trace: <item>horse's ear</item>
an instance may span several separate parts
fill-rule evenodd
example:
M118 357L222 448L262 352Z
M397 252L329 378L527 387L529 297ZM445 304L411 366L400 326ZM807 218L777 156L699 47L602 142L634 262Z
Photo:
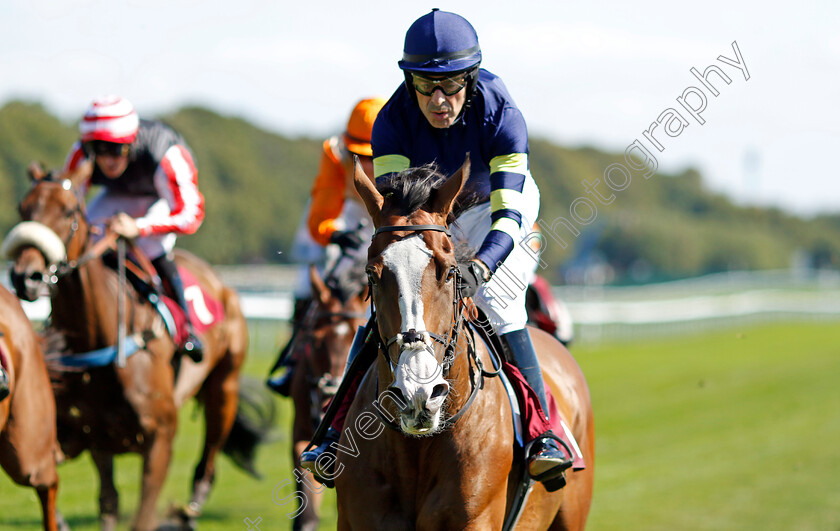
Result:
M31 181L39 181L46 177L47 173L43 166L40 162L36 161L32 161L27 168L27 173Z
M451 176L447 179L441 187L436 190L432 204L432 212L439 213L446 217L451 210L455 200L469 177L470 171L470 154L467 153L463 165Z
M80 187L91 178L93 170L93 161L86 159L78 164L78 166L68 173L65 177L71 181L75 187Z
M331 297L331 293L329 289L326 285L314 264L310 264L310 268L309 272L310 276L310 280L314 297L323 305L327 304Z
M358 156L354 155L355 164L354 175L354 184L358 193L365 205L368 212L373 220L377 220L382 208L384 202L384 198L377 190L373 181L365 172L359 160Z

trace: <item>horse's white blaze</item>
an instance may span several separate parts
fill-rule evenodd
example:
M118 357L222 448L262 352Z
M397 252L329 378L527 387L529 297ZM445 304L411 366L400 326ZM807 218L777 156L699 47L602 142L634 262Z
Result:
M401 317L401 332L407 332L412 329L421 332L426 330L423 318L423 305L421 293L421 289L423 274L433 255L420 235L415 235L390 244L382 254L384 265L396 276L399 298L399 305Z
M414 419L401 419L402 428L409 433L420 434L434 432L440 424L440 409L445 400L446 392L432 398L435 387L442 384L448 393L449 386L443 377L441 368L431 348L431 339L427 332L423 316L423 304L421 290L423 275L433 256L420 235L415 235L390 244L382 253L384 265L394 274L397 283L401 321L401 333L413 330L422 335L422 340L404 344L400 336L397 341L400 346L400 357L394 372L395 380L394 385L401 390L415 415ZM414 423L421 412L429 420L419 425Z

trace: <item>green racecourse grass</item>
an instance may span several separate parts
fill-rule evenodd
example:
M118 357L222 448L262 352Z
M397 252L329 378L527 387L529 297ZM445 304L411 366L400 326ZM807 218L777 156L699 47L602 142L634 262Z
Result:
M820 324L778 324L729 329L712 334L635 341L628 344L579 345L573 349L588 378L595 409L597 437L596 486L588 530L840 530L840 390L840 326L836 323ZM258 467L266 477L258 482L235 469L225 457L220 458L216 485L199 525L202 530L247 530L244 519L262 518L260 530L291 528L285 515L294 505L279 506L271 500L274 486L291 481L288 430L290 411L287 401L282 401L279 439L260 450ZM98 482L87 454L61 467L60 507L75 530L97 530ZM196 409L190 404L182 411L174 458L159 506L184 502L201 443L201 419L192 419ZM38 507L33 491L15 486L4 476L0 483L0 529L38 529ZM264 323L252 326L254 342L245 372L262 378L285 332L281 325ZM124 526L138 503L140 461L136 455L117 458L117 476ZM330 492L324 505L323 529L334 528L334 494ZM277 500L293 493L291 485L278 490Z

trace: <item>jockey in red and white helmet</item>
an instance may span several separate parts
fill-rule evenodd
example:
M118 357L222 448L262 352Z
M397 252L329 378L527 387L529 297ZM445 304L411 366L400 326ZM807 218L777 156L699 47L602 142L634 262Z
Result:
M101 186L103 190L88 204L88 215L92 223L105 222L110 229L127 238L134 240L150 259L171 295L182 308L189 321L189 312L183 292L183 284L171 256L177 234L194 234L204 218L204 199L198 188L197 171L192 154L181 136L162 122L141 120L128 100L117 96L105 96L94 101L87 110L80 125L81 138L73 146L66 160L65 170L73 170L88 158L95 163L88 183ZM187 338L178 350L197 361L201 360L202 348L190 322Z

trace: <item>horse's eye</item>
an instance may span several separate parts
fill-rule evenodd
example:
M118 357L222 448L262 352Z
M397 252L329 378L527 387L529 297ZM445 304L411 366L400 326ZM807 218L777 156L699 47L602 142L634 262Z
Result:
M369 282L372 286L377 284L378 280L378 276L375 269L371 268L367 268L366 272L368 279Z
M456 271L456 267L452 267L449 271L446 278L446 282L448 283L452 281L455 277Z

